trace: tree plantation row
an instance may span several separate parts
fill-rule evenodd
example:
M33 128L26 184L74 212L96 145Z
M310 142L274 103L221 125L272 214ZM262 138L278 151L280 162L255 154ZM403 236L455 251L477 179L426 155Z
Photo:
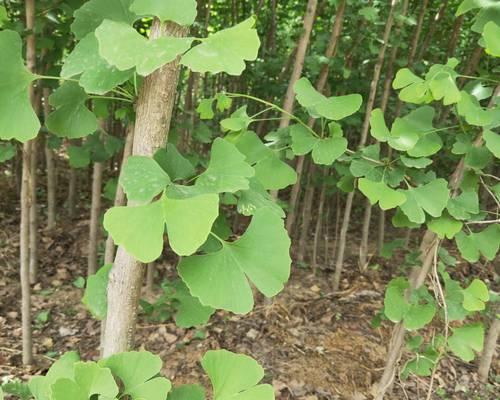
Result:
M0 170L2 230L0 257L6 268L0 277L0 330L0 371L12 371L0 380L0 397L43 400L94 399L171 400L377 399L499 398L500 386L496 349L500 327L498 303L500 215L500 2L493 0L298 0L282 2L275 0L4 0L0 7ZM300 331L309 332L293 346L283 339L278 347L286 364L293 364L291 352L304 347L305 364L315 351L325 363L332 380L303 391L293 380L279 388L274 360L250 355L274 352L263 340ZM92 344L79 353L82 344L50 343L51 352L40 352L52 322L49 310L38 312L40 300L64 308L57 296L64 294L86 310L81 318ZM151 350L141 331L154 328L181 352L187 343L176 336L194 335L206 352L188 355L198 366L186 376L169 368L169 359ZM318 339L343 331L352 336L377 337L378 361L365 366L360 345ZM364 366L362 389L356 377L340 378L342 367L328 359L337 350L347 354L344 362ZM87 270L66 244L77 227L77 248L85 253ZM67 327L54 327L61 338L82 334ZM460 391L448 374L453 369L456 379L474 383ZM346 303L353 308L357 327L347 324ZM331 318L312 319L318 303ZM297 366L312 383L315 367ZM4 362L3 353L19 354L19 360ZM232 322L246 328L243 337L236 335ZM56 270L61 279L54 282L48 272ZM281 325L301 320L291 330ZM20 337L12 343L18 324Z

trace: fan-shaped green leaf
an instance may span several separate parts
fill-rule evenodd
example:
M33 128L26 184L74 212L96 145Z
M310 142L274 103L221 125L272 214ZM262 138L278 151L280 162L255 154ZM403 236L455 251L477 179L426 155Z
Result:
M109 274L112 268L112 264L107 264L100 268L95 275L92 275L88 277L84 295L82 299L82 302L90 312L95 319L102 320L106 317L107 311L107 289L109 277Z
M205 400L205 389L200 385L193 384L191 385L183 385L175 388L169 393L168 400Z
M22 56L22 42L18 33L8 30L2 30L0 36L0 139L6 140L15 139L22 142L25 142L37 136L40 127L40 123L35 112L32 108L29 96L29 87L32 81L36 80L36 76L32 74L25 68Z
M60 137L75 138L80 138L90 135L98 129L97 117L86 107L86 103L89 98L83 89L76 82L66 82L56 90L49 98L50 104L55 107L54 112L50 113L46 121L46 126L51 132Z
M166 149L161 149L156 152L154 156L155 161L160 165L173 181L191 178L195 175L196 171L192 163L179 152L175 145L168 143Z
M489 293L488 288L482 280L478 279L474 279L471 283L467 288L463 290L463 307L468 311L481 311L485 309L485 303L489 301Z
M407 201L400 206L401 209L409 219L411 221L420 224L425 222L425 217L424 210L432 216L438 218L446 207L449 199L449 193L447 181L443 179L437 179L427 184L404 191L399 190L406 195Z
M174 187L167 190L161 201L163 209L163 215L167 228L169 243L173 250L180 256L188 256L194 253L206 240L211 230L213 224L219 214L219 196L213 193L203 194L187 194L180 192Z
M13 144L9 143L4 143L6 144L0 144L0 163L2 163L11 159L16 155L16 148Z
M360 191L369 199L371 204L373 205L380 201L380 209L386 210L394 208L406 202L406 196L400 192L392 189L383 182L374 182L365 178L361 178L358 183Z
M208 351L202 359L202 366L209 377L213 387L214 400L274 400L274 391L271 385L264 384L257 385L264 378L264 371L260 365L253 359L245 355L232 353L225 350L219 350L217 351Z
M122 395L128 395L133 400L165 400L171 388L171 384L168 379L161 377L156 377L160 372L162 365L162 361L159 357L148 352L128 352L114 355L106 359L102 360L99 364L102 366L110 369L112 373L120 379L124 386L124 391Z
M483 131L483 135L485 142L485 144L488 149L491 153L493 153L496 158L500 159L500 135L490 130L487 130L487 129Z
M225 72L231 75L240 75L245 68L245 61L252 61L257 58L260 41L256 30L254 27L256 20L252 17L235 26L216 33L201 41L202 43L194 47L182 57L181 63L189 67L192 71L199 72L209 72L214 73Z
M154 159L144 156L130 156L127 160L121 172L119 181L130 201L141 203L148 203L156 196L162 192L171 182L167 174Z
M484 339L484 327L480 324L475 324L457 328L452 328L453 334L448 340L448 346L452 352L466 362L470 362L475 358L474 351L479 352L483 351Z
M253 294L247 279L250 279L263 294L269 297L276 295L283 288L283 284L288 280L291 260L289 254L290 240L284 227L282 219L269 209L265 208L256 211L251 223L246 232L240 239L233 243L224 242L221 251L201 256L194 256L182 259L178 267L179 274L187 285L194 296L198 297L203 304L242 314L248 313L253 307Z
M126 251L143 263L148 263L154 261L161 255L164 243L163 239L165 222L163 217L162 202L159 201L148 205L133 207L114 207L107 211L104 217L104 227L113 238L116 244L124 247Z
M162 66L176 59L177 56L188 50L194 38L162 37L152 40L147 39L136 31L133 27L128 24L109 20L104 20L102 24L96 29L95 34L99 43L99 53L110 65L114 66L121 71L126 71L135 67L139 75L146 76L150 74Z
M213 308L202 305L199 300L191 295L188 288L182 281L178 280L173 284L175 291L171 298L178 302L177 308L177 312L175 316L176 325L183 328L188 328L206 324L215 311Z
M491 21L484 26L483 35L484 40L486 45L486 52L491 55L495 57L500 57L500 27L495 22Z
M161 0L134 0L130 8L130 10L138 15L151 16L156 16L162 21L173 21L180 25L188 26L193 24L196 18L197 12L197 4L196 0L171 0L167 1Z
M458 233L455 238L459 250L463 258L470 262L477 262L479 259L481 254L488 260L493 260L498 252L500 245L500 224L494 224L489 226L481 232L468 235L462 232Z
M221 138L217 138L212 145L211 158L207 170L196 180L196 186L203 187L217 193L228 192L233 193L240 190L245 190L249 188L249 179L255 175L255 171L245 160L245 156L239 152L237 148L229 142Z
M427 225L429 229L437 234L439 238L444 239L445 237L449 239L453 239L457 233L458 233L462 230L463 224L462 222L455 219L448 214L449 213L444 212L440 218L430 220Z
M128 80L133 74L133 70L121 71L111 65L99 55L99 44L93 31L79 41L72 52L68 56L65 60L61 72L61 77L68 79L80 75L79 84L84 88L87 93L104 94Z

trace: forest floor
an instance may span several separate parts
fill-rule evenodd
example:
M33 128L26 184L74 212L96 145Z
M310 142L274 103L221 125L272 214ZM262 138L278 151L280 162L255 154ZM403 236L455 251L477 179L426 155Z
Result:
M199 361L206 350L222 348L251 355L263 365L266 371L265 380L275 386L277 400L291 399L304 400L361 400L370 398L370 389L380 376L383 370L386 348L390 340L392 324L385 321L379 329L371 326L372 319L382 307L384 288L387 282L401 271L394 261L371 260L379 266L360 274L356 256L358 236L354 231L348 252L341 292L333 294L331 288L332 260L314 276L309 268L293 267L291 279L284 291L268 305L260 297L253 312L243 317L219 311L203 329L179 329L172 323L155 323L140 315L137 333L137 344L142 348L160 355L164 363L163 373L176 384L206 382ZM26 379L29 375L44 373L54 358L69 350L77 350L84 359L96 359L99 355L100 322L93 319L80 302L84 291L71 283L85 275L89 209L79 209L80 218L73 221L61 222L53 232L40 231L40 282L33 287L32 310L35 328L33 334L36 364L30 368L21 368L20 286L18 276L18 205L12 179L0 178L0 355L0 379L4 381L14 378ZM436 377L435 387L442 394L431 397L437 399L456 399L487 400L500 398L500 385L478 385L475 366L452 358L443 361ZM391 399L426 399L427 380L411 377L408 381L396 380ZM176 261L167 259L158 265L159 275L168 275ZM477 268L461 262L457 268L457 273L467 274L467 268ZM493 266L489 264L484 274L491 279ZM496 377L500 374L498 359L495 367ZM42 229L45 222L41 216Z

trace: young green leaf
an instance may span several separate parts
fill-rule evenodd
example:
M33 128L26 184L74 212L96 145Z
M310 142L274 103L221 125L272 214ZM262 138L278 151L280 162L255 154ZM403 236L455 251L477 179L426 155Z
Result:
M18 33L8 30L2 30L0 36L0 139L6 140L15 139L21 142L25 142L37 136L40 127L40 123L36 114L32 108L28 90L31 83L37 78L25 68L22 53L22 42Z
M486 146L488 149L496 158L500 159L500 135L490 130L485 129L483 132L483 136L485 141Z
M406 297L406 291L410 289L410 283L404 278L396 278L390 282L386 290L384 301L384 311L387 318L394 322L398 322L403 321L405 327L410 330L420 329L432 321L436 311L435 303L432 297L426 288L422 287L417 290L412 290L408 300Z
M470 311L480 311L484 310L486 306L485 303L489 301L489 293L488 288L482 280L478 279L474 279L471 283L467 288L463 290L463 306L465 310Z
M474 351L479 352L483 351L484 339L484 327L480 324L474 324L458 328L452 328L453 334L448 340L448 345L451 351L457 356L466 362L470 362L475 358Z
M11 159L16 155L16 148L13 144L9 143L1 144L0 142L0 163L2 163Z
M86 167L90 164L91 158L91 153L89 148L80 146L74 146L70 145L67 149L69 159L69 163L71 168L82 168Z
M105 19L117 22L122 22L130 25L139 17L129 10L134 0L108 0L104 1L100 0L91 0L84 3L82 7L75 11L74 16L74 21L71 26L71 29L77 39L82 39L90 33L95 31Z
M432 164L432 160L428 158L415 158L407 157L403 155L401 155L400 159L404 165L410 168L415 168L422 169Z
M437 179L425 185L424 185L404 191L400 190L400 192L405 194L408 200L400 206L401 209L410 221L420 224L425 222L425 217L424 210L432 216L438 218L446 207L449 199L449 191L447 182L443 179Z
M295 83L294 90L296 94L297 101L304 107L307 109L311 116L316 118L321 117L331 120L340 120L349 116L355 113L360 109L362 102L362 97L358 94L354 94L327 98L315 89L307 78L302 78Z
M196 181L196 186L202 187L217 193L228 192L233 193L240 190L245 190L249 188L249 179L255 175L255 171L245 160L245 156L239 152L235 146L229 142L221 138L217 138L212 145L211 158L207 169Z
M94 362L78 362L74 364L74 380L66 378L58 379L52 386L52 400L66 400L70 398L77 400L87 400L96 394L100 398L114 399L118 394L118 388L111 372L108 368L103 368Z
M220 122L220 124L224 131L230 131L239 132L247 129L250 124L253 120L248 116L247 111L247 106L245 105L236 110L230 117L225 119Z
M468 124L482 127L492 124L494 115L490 110L483 109L476 97L462 90L461 95L461 100L457 104L457 111L459 115L465 117L465 119Z
M202 99L199 104L196 110L200 115L200 119L205 120L210 120L214 118L215 114L214 115L213 105L214 99L212 98L208 98L206 99Z
M201 304L199 300L191 295L188 288L182 281L178 280L173 284L175 292L171 297L178 302L177 308L177 312L175 316L176 325L183 328L188 328L206 324L215 311L212 307L208 307Z
M486 45L486 52L491 55L495 57L500 57L500 26L491 20L490 22L486 23L484 27L483 34L483 38Z
M180 256L188 256L194 253L206 240L211 230L213 224L219 214L219 195L212 193L196 193L182 192L180 187L174 187L166 191L161 201L164 220L166 224L170 247Z
M383 182L374 182L365 178L361 178L358 183L360 191L369 199L371 204L373 205L380 201L380 208L384 210L392 209L405 203L406 201L406 196L402 193L392 189Z
M479 259L481 254L487 259L491 261L493 260L498 252L500 245L500 224L493 224L482 231L478 233L472 233L468 236L463 232L458 233L455 238L459 251L464 259L470 262L477 262Z
M188 26L193 24L196 18L197 12L197 4L196 0L171 0L167 1L161 0L134 0L130 8L130 10L138 15L145 16L156 16L162 21L172 21L180 25Z
M249 313L253 307L253 295L248 280L249 278L261 292L268 297L272 297L282 290L284 284L289 278L291 260L289 254L290 240L284 227L282 219L266 207L256 211L246 232L240 239L233 243L224 242L223 247L220 251L206 255L183 258L178 266L179 274L194 296L198 297L203 304L241 314Z
M315 163L323 165L330 165L343 154L344 154L347 149L348 143L346 139L342 137L332 137L324 139L313 136L306 128L301 125L293 125L290 129L290 134L292 138L292 151L297 155L304 155L312 151L312 156Z
M126 251L143 263L148 263L154 261L161 255L164 243L163 239L165 222L163 216L162 202L158 201L144 206L130 207L114 207L107 211L104 217L104 227L113 238L116 244L124 247Z
M161 149L156 152L153 159L158 163L173 181L181 180L190 178L194 176L196 172L192 163L180 153L175 145L168 143L166 149Z
M127 160L121 172L119 182L127 195L127 198L131 201L144 204L149 202L166 188L171 182L170 178L167 174L154 159L144 156L130 156Z
M371 129L370 132L372 136L376 139L381 142L386 142L392 136L386 124L383 113L381 109L375 109L371 112L370 121L370 125Z
M174 60L179 55L188 50L194 38L162 37L152 40L147 39L136 31L133 27L128 24L109 20L104 20L102 24L96 29L95 34L99 43L99 53L110 65L114 66L121 71L126 71L135 67L139 75L146 76L150 74L162 66Z
M467 190L469 191L464 191L459 195L453 198L450 198L447 207L447 209L450 215L459 220L468 220L474 215L479 214L479 198L477 192L472 190Z
M61 77L68 79L80 75L79 80L79 84L84 88L87 93L91 93L103 95L119 85L127 81L133 74L133 70L120 71L116 67L112 66L99 55L99 43L93 31L79 41L72 52L68 56L65 60L61 72Z
M202 43L194 47L190 50L182 57L181 62L195 72L209 72L214 73L225 72L231 75L239 76L245 68L245 61L252 61L257 58L260 41L255 27L255 18L251 17L236 26L223 30L211 35L207 38L202 40Z
M264 378L264 371L260 365L253 359L245 355L232 353L225 350L219 350L217 351L208 351L203 358L201 363L203 368L209 377L213 388L213 400L227 400L231 399L240 400L274 400L274 391L271 385L265 384L257 384Z
M109 275L113 265L111 264L106 264L98 270L96 274L88 277L87 283L82 301L82 302L90 312L94 318L101 320L105 319L107 312L107 290Z
M266 191L261 183L255 178L250 178L250 188L247 190L238 192L237 194L238 198L237 207L238 212L243 215L248 216L254 215L259 209L266 208L270 209L283 219L285 214L282 208L278 205L270 194Z
M67 352L56 361L53 364L45 376L36 376L32 377L28 384L31 392L36 400L53 400L51 386L59 379L74 379L74 364L80 360L78 353L74 352Z
M47 116L46 125L49 131L60 137L75 138L80 138L90 135L98 129L97 117L85 106L89 98L83 89L76 82L66 82L56 90L49 98L50 104L55 107L54 111Z
M448 213L444 212L440 218L430 220L427 224L429 229L437 234L439 238L444 239L445 237L449 239L453 239L457 233L458 233L462 230L463 224L461 221L458 221L449 215Z
M171 388L171 384L168 379L161 377L157 377L162 367L162 361L159 357L148 352L134 352L130 352L117 354L98 362L103 367L109 368L113 374L119 378L124 386L124 390L122 396L128 395L133 400L154 400L165 399Z
M185 384L187 385L182 385L173 389L169 394L167 400L205 400L205 390L202 385L192 384Z

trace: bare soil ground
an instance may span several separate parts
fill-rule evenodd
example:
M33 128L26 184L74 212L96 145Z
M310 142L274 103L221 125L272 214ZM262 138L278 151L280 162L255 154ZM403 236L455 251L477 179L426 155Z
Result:
M202 330L205 338L199 339L201 330L177 328L174 323L155 324L142 315L139 320L137 346L159 354L164 362L164 374L176 384L206 382L199 362L205 350L222 348L254 356L266 369L266 380L274 385L278 399L323 400L361 400L370 398L370 389L380 376L383 370L386 348L390 340L392 324L385 321L380 328L372 329L371 320L382 307L384 288L387 282L400 272L399 261L372 260L381 266L360 274L355 257L359 234L352 232L350 256L346 261L341 293L333 294L331 289L332 261L323 264L315 277L309 270L294 266L292 276L285 290L268 305L259 297L255 310L247 316L237 316L219 311ZM93 319L80 302L84 291L71 284L75 279L85 275L89 210L79 208L79 217L73 221L61 221L54 232L43 231L44 215L40 221L40 282L33 286L34 343L37 363L28 369L21 366L20 291L18 280L18 203L13 180L0 177L0 332L0 379L27 378L31 375L44 373L54 358L69 350L77 350L84 359L97 359L101 323ZM482 400L500 398L499 384L478 385L475 364L465 364L456 359L443 360L434 385L444 394L431 397L437 399L461 399ZM425 399L428 380L412 377L407 381L396 380L390 399ZM493 279L493 264L471 266L461 262L455 273L467 275L471 269L481 268L486 279ZM170 275L176 260L166 258L158 266L160 276ZM438 327L429 328L428 335L433 335ZM500 367L497 361L495 373L500 375ZM46 322L43 317L48 310Z

